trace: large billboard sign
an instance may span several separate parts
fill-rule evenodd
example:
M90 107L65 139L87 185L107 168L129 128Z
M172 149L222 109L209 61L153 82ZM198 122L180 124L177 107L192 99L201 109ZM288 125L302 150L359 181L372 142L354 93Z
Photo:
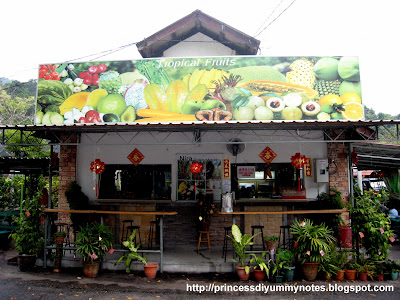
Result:
M127 61L116 61L41 65L39 69L39 78L37 96L36 124L43 124L110 123L122 122L127 123L217 122L257 122L309 120L333 121L342 120L363 120L364 114L361 93L360 78L358 57L273 57L251 56L233 56L227 57L175 58L146 59Z

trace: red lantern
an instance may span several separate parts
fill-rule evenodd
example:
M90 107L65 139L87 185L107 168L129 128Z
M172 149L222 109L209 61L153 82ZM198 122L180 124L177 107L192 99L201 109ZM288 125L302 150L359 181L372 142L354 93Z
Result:
M202 171L204 167L202 163L198 162L193 162L195 163L192 163L190 167L190 171L194 174L197 174L201 172Z
M291 164L298 169L300 169L305 165L306 159L305 155L301 155L300 153L296 153L295 155L291 157Z
M91 172L96 172L94 173L99 174L103 172L104 172L105 168L105 163L103 162L99 159L95 159L95 161L91 162L91 164L90 168Z
M96 198L98 195L98 180L97 175L101 174L105 169L105 163L103 162L99 159L95 159L95 161L91 162L90 170L96 174L96 178L93 179L96 181L95 191L96 189ZM95 176L94 174L93 176Z

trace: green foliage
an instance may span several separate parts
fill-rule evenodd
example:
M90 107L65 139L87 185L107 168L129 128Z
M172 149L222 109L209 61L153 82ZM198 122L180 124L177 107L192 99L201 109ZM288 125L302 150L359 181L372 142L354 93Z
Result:
M35 98L33 97L24 98L15 96L11 96L4 90L0 89L0 124L7 125L26 125L33 124L34 117L35 111Z
M77 231L76 238L76 245L78 246L75 252L81 255L83 261L102 261L105 255L105 252L112 249L112 245L113 235L110 229L105 225L96 222L91 224L87 224L81 227L79 231Z
M266 254L266 252L263 252L260 257L253 253L250 255L254 257L250 259L250 263L255 265L254 269L260 269L261 271L265 271L267 276L269 277L270 266L271 260L265 261L264 258Z
M41 211L41 206L39 202L39 198L38 194L31 199L28 198L23 201L23 208L20 215L14 218L14 223L16 227L11 236L15 242L16 250L21 254L26 254L33 255L38 253L43 245L43 240L42 221L44 221L44 215Z
M75 210L83 210L88 209L89 205L89 198L82 192L81 187L76 181L72 181L69 185L67 190L65 191L65 195L69 203L70 209ZM75 214L71 214L71 219L74 229L76 230L88 222L88 218L87 214L73 213Z
M280 262L282 262L282 267L287 269L293 267L293 262L294 254L291 250L287 249L283 250L285 249L278 248L277 251L276 256L276 260Z
M32 79L27 82L22 83L18 81L13 81L5 84L3 87L6 91L8 95L12 97L27 98L36 96L36 92L37 84L36 80Z
M136 230L134 230L127 240L122 242L123 246L124 246L128 248L130 252L120 257L115 264L119 263L125 260L126 268L126 273L130 273L130 268L132 261L136 260L139 261L145 265L147 265L147 258L141 256L138 252L138 250L144 242L137 245L135 243Z
M389 216L385 213L381 211L380 206L388 199L388 195L386 191L383 190L375 194L373 191L364 191L364 194L357 197L354 202L354 206L348 205L352 222L352 230L354 236L359 237L362 235L361 242L366 251L367 255L374 260L383 260L387 258L389 253L390 243L389 238L393 236L393 233L390 229L390 223Z
M265 236L264 239L266 242L275 242L279 240L279 236Z
M295 242L295 246L294 250L295 254L301 258L303 263L306 262L321 262L325 260L325 254L329 254L330 250L329 244L335 241L335 239L332 235L332 230L328 228L325 224L315 225L313 223L310 219L305 219L302 221L296 221L291 225L290 231L293 236Z
M251 255L246 253L247 247L253 245L252 241L254 237L261 233L261 232L258 233L252 236L251 237L246 234L242 234L239 227L235 224L233 224L231 229L232 233L232 237L228 236L232 241L235 252L240 262L236 261L238 260L232 259L233 262L238 263L240 263L241 267L244 267L247 274L248 274L250 270L248 266L246 265L245 264L245 260Z
M327 253L326 261L331 264L338 268L338 270L343 270L345 265L348 260L348 253L337 249L335 243L330 243L330 250L328 254Z

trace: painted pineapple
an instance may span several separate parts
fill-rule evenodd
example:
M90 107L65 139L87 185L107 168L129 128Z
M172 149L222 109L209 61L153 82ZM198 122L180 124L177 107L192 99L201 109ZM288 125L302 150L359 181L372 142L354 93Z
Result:
M288 83L294 84L310 88L314 87L316 80L313 70L314 63L306 58L302 58L294 61L289 67L290 71L286 73L286 78Z

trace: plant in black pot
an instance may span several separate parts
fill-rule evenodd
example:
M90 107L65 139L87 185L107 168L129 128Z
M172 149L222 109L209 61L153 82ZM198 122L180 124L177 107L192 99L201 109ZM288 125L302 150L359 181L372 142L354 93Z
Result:
M18 259L19 267L21 271L28 271L33 269L35 265L37 256L43 245L43 232L42 224L44 220L44 215L41 211L41 206L38 195L37 195L30 199L25 199L21 206L21 211L19 216L14 217L13 221L15 225L15 229L11 235L15 243L15 247L19 254Z
M98 273L100 267L100 263L102 262L107 251L111 254L114 252L112 244L113 235L110 229L105 225L96 222L91 224L87 224L81 227L77 234L75 243L78 247L74 252L81 255L83 264L83 272L86 277L96 277Z

